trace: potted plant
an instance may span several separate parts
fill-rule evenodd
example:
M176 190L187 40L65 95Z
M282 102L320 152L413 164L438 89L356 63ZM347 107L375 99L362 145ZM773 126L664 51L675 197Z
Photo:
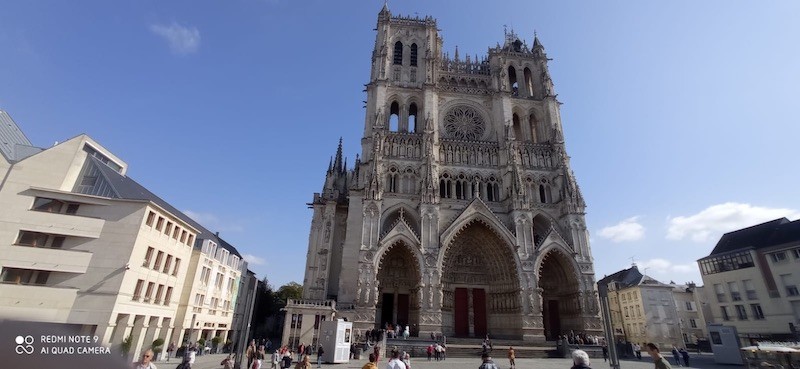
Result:
M219 352L218 351L218 347L222 339L220 336L216 336L211 339L212 344L212 351L215 353Z
M121 352L124 359L127 360L129 359L129 353L132 346L133 341L132 332L128 337L123 340L121 344Z
M161 354L163 350L164 339L160 338L159 338L154 341L153 342L151 348L154 353L155 359L154 357L154 361L157 361L162 360Z
M206 341L205 338L201 338L199 339L198 340L198 350L197 355L202 355L204 352L205 345Z

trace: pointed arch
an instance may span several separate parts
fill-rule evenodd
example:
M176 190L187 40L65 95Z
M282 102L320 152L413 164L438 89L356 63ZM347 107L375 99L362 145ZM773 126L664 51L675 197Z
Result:
M418 47L416 43L412 43L410 49L410 65L413 66L417 66L418 51Z
M513 65L509 65L508 70L509 87L511 88L511 91L514 96L518 96L518 84L516 70Z
M396 133L399 129L400 115L400 106L397 101L393 101L390 106L389 112L390 110L389 123L388 121L389 126L389 130Z
M524 81L525 90L527 95L525 96L533 96L533 92L532 73L529 67L526 66L523 71Z
M480 198L475 198L462 212L441 234L441 244L444 248L439 255L439 268L441 265L445 250L451 246L453 239L463 230L473 222L477 222L482 223L495 233L505 243L510 247L515 247L516 243L516 238L511 232L496 216Z
M385 236L394 226L400 218L403 218L408 225L415 234L419 235L420 216L416 210L404 203L398 203L385 209L381 215L381 237Z
M415 133L419 132L418 123L418 118L417 120L418 112L418 108L416 102L411 102L408 109L408 132Z
M395 65L402 65L403 57L403 46L402 42L398 41L394 44L393 63Z

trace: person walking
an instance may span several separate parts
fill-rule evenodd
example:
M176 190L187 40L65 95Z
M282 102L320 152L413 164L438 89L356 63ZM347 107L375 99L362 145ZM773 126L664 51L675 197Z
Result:
M514 347L509 347L508 354L508 358L510 362L511 369L515 369L515 352L513 348Z
M480 369L499 369L499 368L493 361L489 353L485 352L481 355L482 363L479 368Z
M434 345L432 344L430 344L427 348L426 350L428 361L431 361L433 355Z
M278 365L280 361L281 357L279 350L275 350L271 357L271 369L278 369Z
M134 363L133 369L157 369L156 365L151 362L154 356L154 353L150 348L143 353L141 358L138 362Z
M688 351L683 348L682 347L679 351L683 359L684 365L687 367L689 367L689 361L690 357Z
M607 345L604 345L600 348L602 348L602 352L604 360L604 362L608 362L607 361L609 357L608 349Z
M175 342L173 340L168 346L167 351L167 355L166 362L169 362L170 357L172 356L173 352L175 352L176 348Z
M191 346L184 351L184 355L182 361L180 365L183 369L191 369L196 359L197 348L196 344Z
M224 369L233 369L234 367L234 356L233 354L229 354L226 358L222 360L220 364L223 368Z
M305 347L304 343L301 342L298 346L297 349L297 361L301 361L302 359L302 357L305 351Z
M570 369L590 369L590 362L588 354L582 350L575 350L572 354L573 361L573 365Z
M310 363L310 359L309 355L304 354L297 364L296 364L294 369L312 369L312 365Z
M324 353L324 350L322 346L319 346L317 350L317 360L318 368L321 368L322 357Z
M677 366L682 366L681 363L680 358L680 354L675 345L673 345L672 352L673 357Z
M367 363L361 368L364 369L378 369L376 363L376 356L372 353L370 353L369 356L368 363Z
M246 351L247 364L247 368L251 368L253 360L254 360L256 353L256 346L255 341L253 338L248 346L248 347Z
M391 353L391 358L387 364L387 369L407 369L406 365L403 362L400 358L400 354L397 350L393 350Z
M646 348L649 355L653 358L655 369L672 369L672 368L668 360L662 356L658 347L655 343L647 343Z
M409 325L406 325L404 330L402 334L403 334L403 339L406 340L407 340L410 335L410 329Z

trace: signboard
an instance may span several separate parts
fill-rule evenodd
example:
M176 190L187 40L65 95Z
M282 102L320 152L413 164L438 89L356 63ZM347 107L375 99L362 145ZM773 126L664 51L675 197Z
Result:
M348 322L341 320L335 321L324 321L320 322L319 339L319 344L324 350L322 357L322 361L328 363L349 363L350 349L352 343L353 333L352 322Z

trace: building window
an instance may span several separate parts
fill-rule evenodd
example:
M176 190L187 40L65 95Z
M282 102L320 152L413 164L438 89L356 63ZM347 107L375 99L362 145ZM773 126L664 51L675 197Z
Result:
M737 312L738 319L741 320L747 320L747 313L744 305L735 305L735 308Z
M397 41L394 46L393 55L393 64L396 65L402 65L403 55L403 44L399 41Z
M177 276L178 273L181 260L180 258L176 258L174 268L172 274L173 276Z
M187 232L186 230L182 230L181 235L180 242L182 243L186 243L187 236Z
M387 183L388 187L387 192L394 193L398 192L397 191L397 181L398 177L396 168L393 167L389 169L388 179Z
M167 306L170 304L173 287L167 287L166 294L164 298L164 305Z
M796 248L791 250L793 256L795 260L800 259L800 248Z
M180 229L177 225L176 225L173 232L172 237L173 239L178 240L179 235L181 230Z
M159 283L157 290L154 303L156 304L160 304L161 302L162 294L164 289L164 285L160 284Z
M154 250L154 248L152 247L148 247L142 266L147 267L149 267Z
M221 289L223 284L224 276L222 273L217 273L215 284L217 289Z
M720 302L726 302L726 295L724 289L724 287L720 284L714 284L714 289L717 297L717 301Z
M726 306L720 306L721 311L722 315L722 319L725 321L729 321L730 319L730 315L729 317L728 311Z
M757 293L753 284L753 280L742 280L746 292L746 296L748 300L756 300L757 298Z
M738 289L738 284L735 282L728 282L728 287L730 291L732 301L741 301L741 296Z
M156 224L156 230L161 232L164 221L164 218L159 216L157 221Z
M784 274L779 276L782 282L785 287L787 295L790 296L796 296L800 295L800 292L799 292L797 287L793 282L791 278L791 274Z
M60 213L67 207L65 202L58 200L48 198L44 198L36 197L32 209L32 210L44 212L55 213ZM71 213L67 212L67 214L73 215L77 212L78 204L68 204L71 205L75 205Z
M45 285L49 277L50 271L43 271L26 269L3 267L0 276L0 281L3 283L30 285Z
M700 268L703 275L706 275L747 268L755 266L749 251L742 251L744 252L739 252L706 259L700 261Z
M188 240L186 244L189 246L192 246L194 242L194 235L189 234L191 235L188 236Z
M761 304L751 304L751 309L754 319L759 320L765 319L762 309L760 305Z
M172 255L168 255L165 262L164 267L162 271L164 273L168 273L170 269L172 263L173 257Z
M417 66L418 52L418 47L416 43L412 43L410 50L410 65L413 66Z
M152 227L153 224L156 216L154 212L153 211L149 211L146 220L146 225Z
M690 319L690 324L691 328L697 328L697 324L695 319Z
M624 311L625 317L629 317L629 312L628 307L624 307Z
M143 302L150 302L152 297L153 290L155 286L155 283L153 282L149 282L146 290Z
M787 260L787 256L785 252L781 251L782 252L778 252L770 254L771 258L774 263L778 263L783 262Z
M144 280L140 279L137 282L132 298L133 301L139 301L141 297L141 294L144 283Z
M52 235L44 233L27 231L20 231L19 234L18 239L15 245L22 246L46 248L60 248L62 247L66 237L64 236Z
M153 270L157 270L156 271L160 270L162 261L164 256L164 252L162 251L158 251L153 268Z
M164 232L167 236L169 236L172 230L172 222L168 221L167 220L166 226Z

